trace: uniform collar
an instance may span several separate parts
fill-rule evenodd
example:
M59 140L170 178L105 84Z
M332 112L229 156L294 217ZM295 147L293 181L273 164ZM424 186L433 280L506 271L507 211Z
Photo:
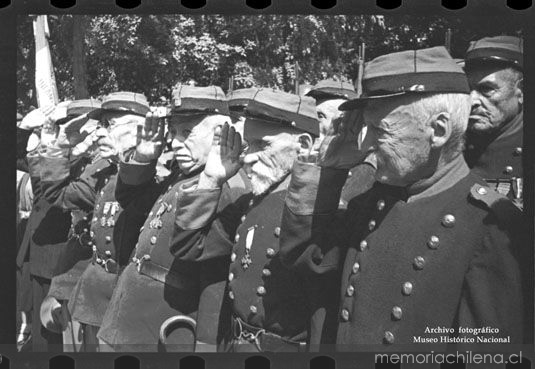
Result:
M411 202L425 198L430 197L448 189L454 185L460 180L469 174L469 169L464 159L463 155L458 155L456 158L437 171L430 177L417 182L407 187L408 198L407 202Z

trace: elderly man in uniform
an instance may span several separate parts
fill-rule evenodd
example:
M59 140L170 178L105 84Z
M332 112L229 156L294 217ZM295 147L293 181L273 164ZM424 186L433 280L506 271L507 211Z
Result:
M249 145L243 160L243 168L250 178L253 196L245 209L235 232L234 244L230 244L218 233L210 241L213 248L219 247L225 253L230 254L227 301L230 308L231 329L226 334L226 350L235 352L278 351L300 352L306 349L310 305L306 298L306 283L282 265L278 255L279 245L280 219L291 167L298 154L308 153L312 147L313 139L319 132L314 102L311 98L264 89L259 89L245 107L244 138ZM241 136L233 129L225 125L216 138L206 166L199 178L198 184L193 190L217 190L241 168L240 158ZM218 203L215 195L210 208L215 209Z
M316 140L315 149L319 148L324 138L331 136L340 120L340 112L338 109L340 105L349 99L353 99L358 97L352 84L345 82L332 79L327 79L317 83L306 95L313 97L316 101L316 106L319 122L320 120L320 137ZM373 181L375 165L370 159L357 165L348 172L348 178L341 194L341 207L346 207L350 199L371 188ZM365 134L365 126L362 125L359 137L360 141Z
M510 36L486 37L470 44L465 57L465 69L471 90L472 104L472 111L469 119L465 157L470 168L486 180L489 186L512 199L518 206L522 208L522 183L523 175L522 160L523 116L523 42L521 38Z
M281 261L313 278L329 269L341 268L341 273L336 345L338 350L401 349L397 344L412 344L415 338L433 338L437 336L425 332L430 327L452 328L462 341L464 335L457 328L477 328L489 326L500 330L495 338L517 343L522 341L522 310L521 281L517 263L511 253L512 236L509 227L518 213L509 200L490 190L482 179L469 171L462 154L463 138L470 112L470 98L466 76L442 46L427 49L403 51L378 57L367 64L363 78L363 97L343 104L342 109L360 108L369 130L360 153L354 152L357 136L347 136L349 121L322 152L317 163L297 162L294 168L281 224ZM339 196L349 168L366 154L375 156L377 161L376 182L371 190L353 199L342 217L335 216ZM497 208L507 209L511 212L505 218ZM439 342L435 348L445 348L445 343Z
M202 283L200 279L200 263L187 261L189 255L202 251L203 244L198 242L203 230L198 227L207 220L196 216L203 205L190 201L184 191L188 183L197 177L205 166L216 126L230 120L225 95L218 86L198 87L178 84L173 91L173 108L168 122L171 144L178 166L162 183L155 183L154 178L156 161L163 150L164 121L157 115L148 114L140 141L132 155L120 163L116 191L116 197L122 207L148 214L134 249L132 261L121 274L97 336L106 348L118 351L129 350L155 351L159 349L172 350L192 350L194 340L190 327L194 329L199 296ZM163 324L164 335L159 333ZM208 218L213 214L205 214Z
M484 178L491 188L508 197L521 209L523 209L523 168L522 157L523 135L523 41L520 37L506 36L487 37L471 43L466 54L465 70L471 90L472 108L467 130L465 158L472 171ZM522 267L523 280L533 280L533 247L528 247L530 243L528 232L518 232L518 236L525 237L524 247L520 247L515 251ZM533 340L533 324L526 324L525 337L529 342ZM526 301L533 301L533 287L525 284L525 297ZM533 308L526 304L526 322L533 320Z
M49 179L44 181L47 187L46 193L49 201L76 214L69 251L64 254L61 274L54 277L47 306L43 305L44 320L51 321L53 317L52 311L59 305L57 300L63 300L63 318L76 328L73 337L83 337L75 341L75 350L92 351L96 349L96 335L99 312L101 318L106 305L105 297L111 295L117 272L117 256L122 250L126 255L122 255L123 266L128 258L135 242L135 232L121 233L122 226L125 221L120 215L122 210L114 198L115 183L117 170L116 162L125 150L136 145L137 127L143 125L145 114L150 110L145 95L129 92L117 92L105 96L102 106L95 110L95 105L85 119L91 118L86 124L81 120L69 123L66 132L78 129L91 130L85 140L70 150L70 154L89 155L90 160L81 174L75 177L70 174L68 157L49 157L46 162L49 168ZM142 215L128 219L128 223L141 225L144 220ZM118 251L113 247L117 244L124 248ZM97 122L94 118L100 120L100 126L97 130ZM97 141L100 146L95 150ZM113 239L115 233L117 240ZM117 220L118 226L114 227Z

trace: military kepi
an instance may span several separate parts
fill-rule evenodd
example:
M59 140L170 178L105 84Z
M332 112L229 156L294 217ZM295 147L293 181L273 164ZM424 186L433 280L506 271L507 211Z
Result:
M248 104L254 97L258 91L258 88L241 88L243 89L238 89L228 93L227 96L229 108L231 110L241 110L245 108Z
M229 111L227 99L221 88L216 86L201 87L179 84L174 87L172 94L172 109L171 114L175 115L192 114L204 113L209 114L216 114L229 115Z
M89 118L99 120L103 112L107 111L110 112L120 112L144 116L150 111L150 108L147 99L144 94L125 91L111 93L105 96L102 101L101 107L92 111L88 114Z
M69 103L66 110L66 117L59 119L54 123L57 125L61 125L68 122L74 118L101 108L101 101L94 99L82 99L78 100L75 100Z
M449 54L443 46L431 48L405 51L388 54L376 58L365 64L362 83L363 93L360 98L348 101L340 105L339 110L349 110L360 107L368 100L412 93L470 93L466 76L463 70Z
M259 89L253 98L248 104L245 110L246 124L248 119L252 119L259 120L266 123L280 125L295 128L311 134L315 136L319 136L319 123L317 119L316 104L313 98L306 96L301 97L297 95L269 89Z
M354 99L358 97L357 93L355 91L354 87L351 83L343 81L339 81L334 79L328 79L320 81L315 85L305 94L316 99L316 100L327 99Z
M471 42L465 57L467 67L479 62L486 61L493 61L508 64L519 69L523 69L523 41L521 38L513 36L497 36L495 37L488 37L475 41Z

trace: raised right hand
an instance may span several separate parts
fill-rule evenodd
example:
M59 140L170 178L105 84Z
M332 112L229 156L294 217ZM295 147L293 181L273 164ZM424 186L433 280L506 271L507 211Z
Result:
M161 155L164 147L164 140L165 120L160 118L159 114L151 112L148 112L146 116L144 128L139 125L137 135L137 147L134 156L134 160L145 163L155 160Z

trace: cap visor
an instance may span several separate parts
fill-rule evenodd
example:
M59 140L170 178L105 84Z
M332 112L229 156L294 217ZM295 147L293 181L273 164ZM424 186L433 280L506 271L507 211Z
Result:
M367 102L371 100L403 95L407 93L405 90L401 92L395 92L386 94L370 96L362 97L355 99L349 100L341 104L338 109L341 111L346 111L360 108L366 105Z
M100 108L97 108L97 109L90 111L87 116L89 119L100 120L101 117L103 112L104 112L104 109Z

